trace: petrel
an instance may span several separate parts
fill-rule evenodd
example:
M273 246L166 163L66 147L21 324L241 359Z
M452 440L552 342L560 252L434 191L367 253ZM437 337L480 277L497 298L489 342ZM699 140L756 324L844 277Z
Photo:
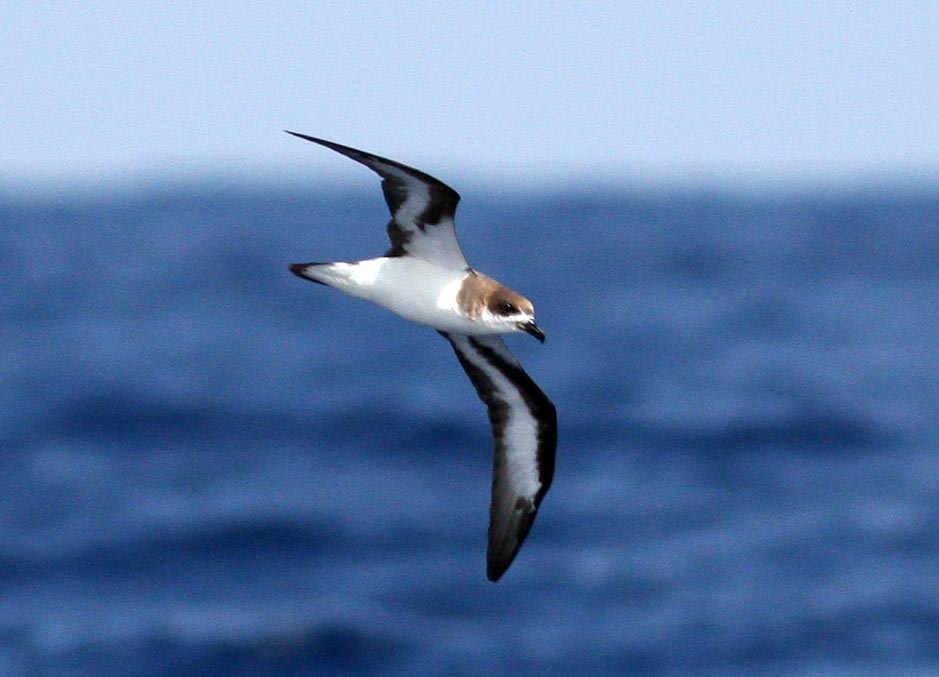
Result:
M487 578L496 582L510 566L529 531L553 478L557 435L556 407L524 370L499 335L524 331L544 343L545 335L535 322L534 307L529 300L469 266L455 233L454 216L460 196L456 191L428 174L395 161L305 134L286 132L297 137L327 147L368 167L382 178L382 190L392 218L386 227L392 246L382 257L350 262L300 263L289 267L298 277L336 288L352 296L366 299L407 319L434 328L448 341L487 409L495 443L487 557Z

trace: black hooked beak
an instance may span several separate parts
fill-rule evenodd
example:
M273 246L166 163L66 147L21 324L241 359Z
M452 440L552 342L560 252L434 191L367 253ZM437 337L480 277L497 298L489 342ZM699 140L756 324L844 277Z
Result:
M531 321L520 323L518 325L519 329L533 336L541 342L544 343L546 338L545 334L532 319Z

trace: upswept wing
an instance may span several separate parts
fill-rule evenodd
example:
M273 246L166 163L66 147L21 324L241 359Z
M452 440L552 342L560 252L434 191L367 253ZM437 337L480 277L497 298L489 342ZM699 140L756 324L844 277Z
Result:
M455 233L454 216L460 197L456 191L428 174L395 161L332 142L302 134L288 131L292 135L327 147L368 167L382 178L382 189L392 217L387 228L392 245L386 256L413 256L449 268L467 270L468 266Z
M557 437L557 419L555 406L524 370L499 336L471 336L440 332L448 340L481 399L487 406L495 444L487 562L487 577L496 582L510 566L529 531L553 478Z

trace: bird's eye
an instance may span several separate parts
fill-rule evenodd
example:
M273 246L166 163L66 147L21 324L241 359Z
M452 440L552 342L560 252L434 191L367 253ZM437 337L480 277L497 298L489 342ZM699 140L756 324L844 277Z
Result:
M502 314L507 315L514 314L518 312L517 308L513 304L509 302L502 302L500 305L500 310Z

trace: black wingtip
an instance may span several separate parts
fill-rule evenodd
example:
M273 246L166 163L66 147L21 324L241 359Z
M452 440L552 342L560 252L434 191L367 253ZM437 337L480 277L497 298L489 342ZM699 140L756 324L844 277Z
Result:
M317 143L321 143L321 140L311 136L296 132L288 130L282 130L286 133L299 138Z
M503 561L496 562L492 561L487 562L487 578L490 582L495 583L499 581L506 572L514 559L514 554L507 562Z
M323 146L368 166L368 162L364 162L364 158L373 158L391 164L399 164L394 162L351 147L340 144L324 139L288 130L283 130L287 133L298 138Z
M282 130L285 132L295 137L315 143L340 152L344 152L348 150L355 150L327 140L315 137L309 135L288 130Z

